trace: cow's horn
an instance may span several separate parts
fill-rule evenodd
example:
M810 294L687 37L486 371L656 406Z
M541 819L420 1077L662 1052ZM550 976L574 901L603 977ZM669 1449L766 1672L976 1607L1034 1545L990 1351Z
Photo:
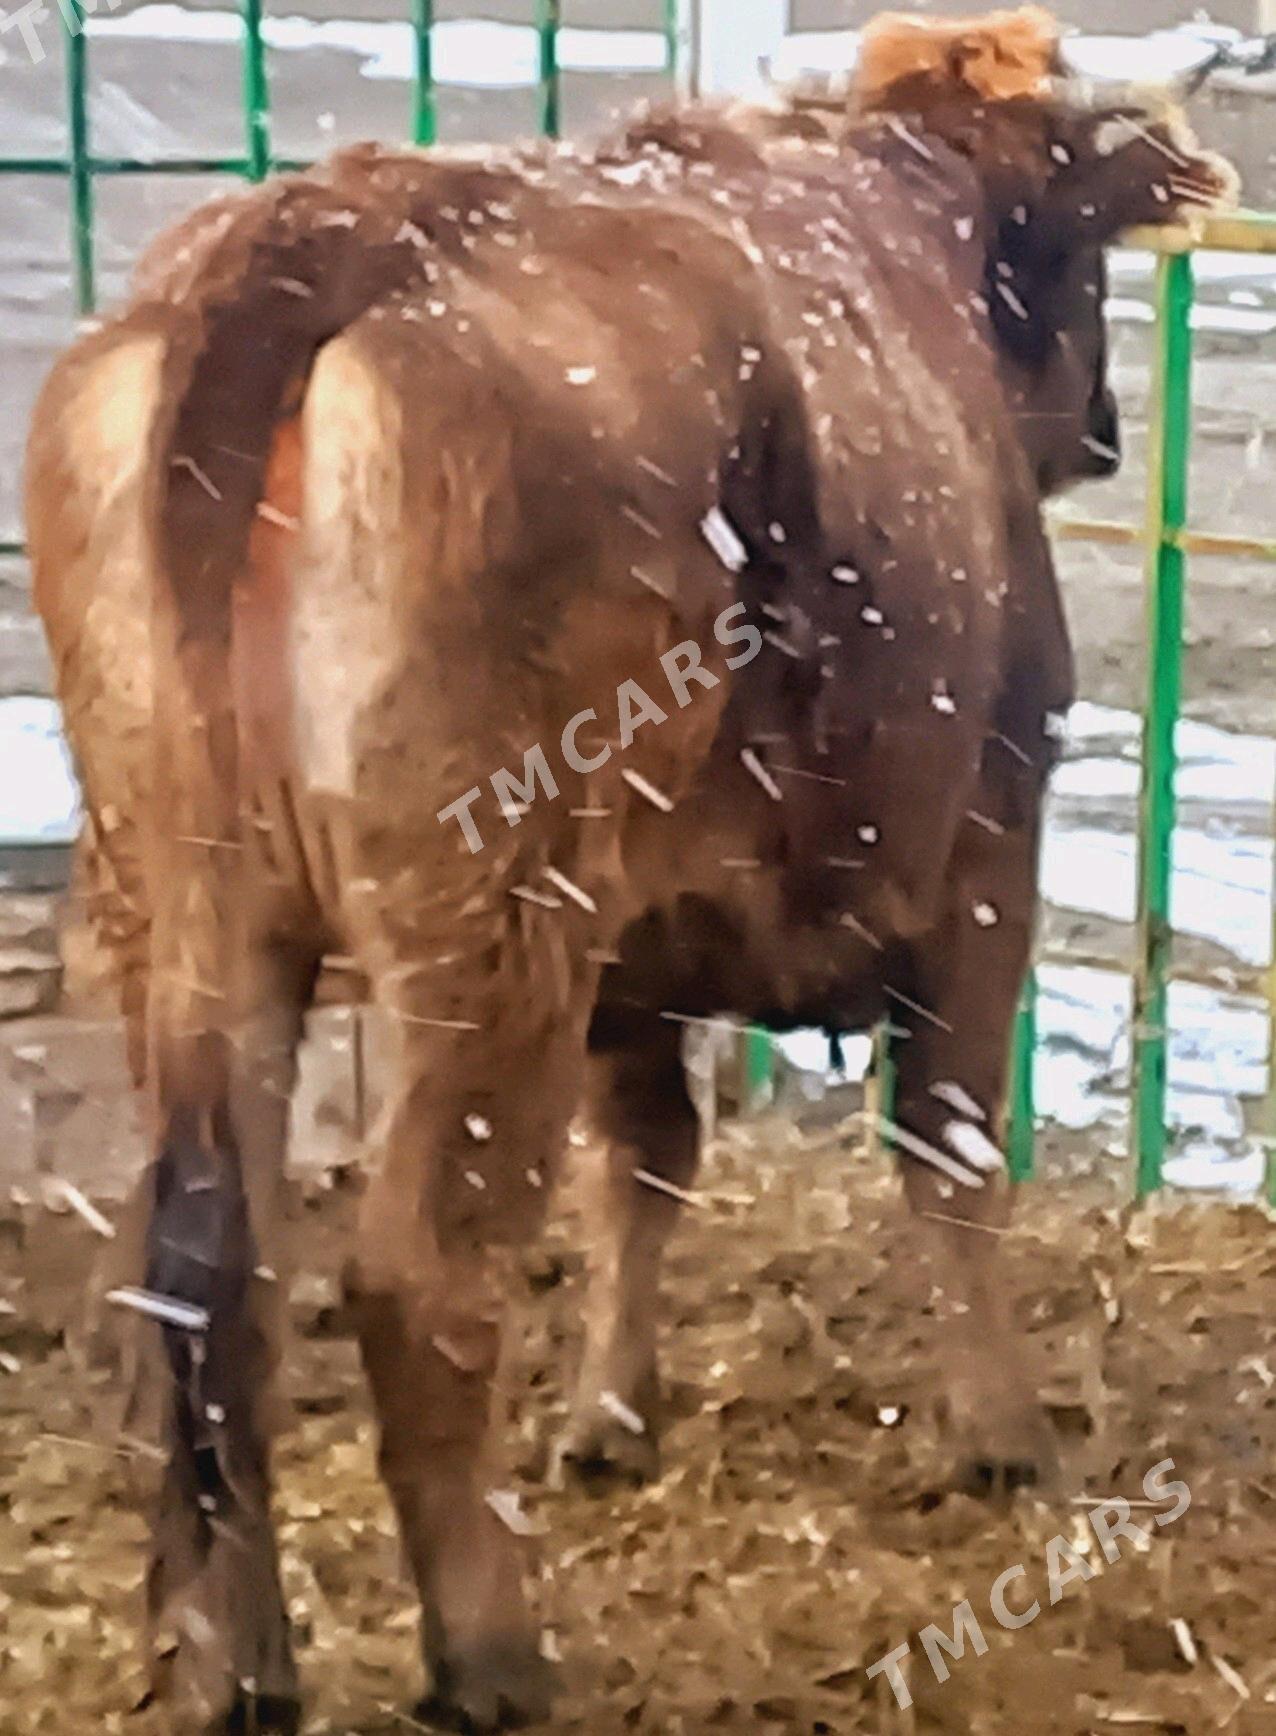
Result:
M1061 37L1058 47L1059 65L1067 78L1104 101L1134 90L1159 90L1174 97L1188 96L1219 61L1219 44L1187 31L1166 31L1139 38L1093 34L1077 34Z

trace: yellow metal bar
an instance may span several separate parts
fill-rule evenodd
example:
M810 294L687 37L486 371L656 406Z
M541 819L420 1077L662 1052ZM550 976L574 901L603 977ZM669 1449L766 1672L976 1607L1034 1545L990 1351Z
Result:
M1262 213L1235 212L1205 217L1192 226L1164 227L1130 230L1121 237L1122 245L1162 254L1182 254L1194 251L1224 251L1260 254L1276 254L1276 216Z
M1062 540L1076 540L1133 547L1144 542L1148 533L1146 527L1125 522L1096 520L1068 517L1049 517L1048 524L1051 535Z
M1204 531L1183 530L1171 539L1176 547L1187 555L1219 556L1276 561L1276 541L1257 537L1229 535Z
M1183 530L1167 534L1165 541L1185 555L1255 559L1276 562L1276 541L1262 537L1229 535L1205 531ZM1113 545L1135 546L1147 541L1147 527L1122 522L1060 517L1050 519L1050 533L1063 540L1080 540Z
M1271 973L1265 968L1227 966L1225 980L1220 971L1175 964L1172 981L1202 987L1221 997L1240 1003L1265 999ZM1128 952L1089 951L1068 947L1045 947L1035 957L1036 967L1048 966L1095 970L1129 975L1130 965Z

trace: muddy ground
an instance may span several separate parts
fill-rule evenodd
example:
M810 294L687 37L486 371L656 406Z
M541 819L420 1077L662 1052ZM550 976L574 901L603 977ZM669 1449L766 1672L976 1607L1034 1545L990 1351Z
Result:
M520 1363L529 1398L509 1479L543 1535L538 1598L566 1679L556 1731L580 1736L915 1732L995 1736L1276 1734L1276 1251L1258 1210L1185 1201L1132 1221L1099 1134L1041 1139L1046 1179L1029 1189L1006 1251L1019 1318L1034 1341L1064 1454L1059 1488L1001 1509L946 1492L946 1449L934 1408L949 1305L934 1290L887 1173L854 1145L770 1121L717 1147L676 1243L668 1304L670 1408L663 1481L645 1492L549 1493L546 1448L562 1416L580 1314L580 1232L568 1213L532 1265ZM0 1736L160 1736L156 1713L133 1713L145 1687L136 1639L148 1459L116 1447L115 1393L85 1370L85 1298L102 1244L79 1218L11 1194L13 1129L0 1128ZM390 1736L417 1728L407 1714L419 1689L411 1610L385 1500L375 1479L370 1413L332 1284L354 1189L314 1187L298 1214L290 1386L298 1416L281 1449L280 1511L289 1592L300 1629L313 1736ZM37 379L70 331L63 192L19 179L3 188L7 239L0 244L0 536L17 531L17 445ZM1194 517L1201 527L1272 536L1273 334L1203 333L1198 361ZM1201 560L1191 564L1186 660L1186 711L1228 729L1276 735L1276 566ZM98 148L190 148L238 137L237 83L209 79L206 61L160 46L124 65L95 49ZM1134 1545L1019 1632L1003 1632L988 1613L993 1580L1018 1562L1045 1603L1047 1546L1056 1535L1086 1541L1086 1496L1143 1497L1143 1474L1170 1456L1193 1494L1187 1514ZM1085 697L1137 711L1143 697L1144 589L1138 556L1066 542L1060 552ZM304 88L282 68L276 92L286 148L321 149L315 115L335 113L335 137L402 133L404 92L312 59ZM1140 515L1150 347L1145 328L1118 322L1117 361L1132 462L1119 483L1078 495L1070 510L1132 521ZM99 191L103 293L116 294L140 240L193 195L163 180ZM20 562L0 563L0 694L45 690L48 676ZM51 60L5 86L21 148L57 147L61 68ZM990 1645L937 1684L914 1637L968 1596ZM1238 262L1203 298L1217 309L1276 310L1272 275ZM905 1712L864 1667L912 1637L914 1706ZM525 107L489 97L447 111L491 136L526 124ZM1075 951L1125 957L1130 937L1089 926L1066 935ZM1073 11L1089 24L1124 22L1125 0L1105 6ZM825 0L811 0L801 23L834 23ZM1147 281L1116 288L1146 303Z
M1134 1219L1067 1148L1055 1146L1050 1183L1032 1186L1005 1248L1017 1314L1038 1356L1065 1463L1058 1489L998 1507L946 1492L944 1442L935 1418L936 1369L950 1321L886 1174L845 1129L801 1135L773 1120L720 1142L675 1244L667 1312L670 1409L663 1480L643 1491L553 1494L545 1488L546 1445L561 1418L579 1311L581 1253L570 1213L532 1261L521 1313L523 1410L510 1479L541 1536L538 1604L566 1683L553 1731L581 1736L737 1732L971 1732L989 1736L1193 1736L1276 1732L1276 1251L1260 1212L1197 1204ZM134 1498L150 1467L114 1448L103 1395L82 1368L85 1275L103 1245L79 1219L16 1203L0 1212L5 1255L0 1306L0 1728L14 1736L159 1735L158 1714L134 1711L144 1687L135 1631L144 1535ZM282 1447L278 1511L314 1736L386 1736L419 1728L408 1711L419 1689L412 1615L384 1497L375 1479L370 1415L332 1282L353 1190L314 1187L298 1210L289 1386L299 1414ZM1153 1506L1133 1510L1149 1537L1104 1565L1086 1523L1087 1497L1144 1498L1144 1473L1169 1456L1191 1492L1188 1511L1158 1530ZM935 1681L916 1636L968 1597L989 1645ZM1028 1570L1009 1592L1014 1608L1040 1597L1043 1613L1018 1632L1002 1632L988 1612L995 1577L1019 1563ZM1093 1569L1047 1606L1047 1548L1066 1536ZM911 1708L864 1667L911 1638Z

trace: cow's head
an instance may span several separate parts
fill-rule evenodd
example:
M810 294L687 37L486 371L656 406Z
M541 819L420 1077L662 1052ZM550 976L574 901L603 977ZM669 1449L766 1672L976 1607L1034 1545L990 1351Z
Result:
M1181 117L1166 104L1141 101L1095 108L1061 78L1057 30L1047 13L1031 8L962 23L892 17L880 19L866 31L855 82L855 109L959 152L974 167L979 209L971 213L985 253L985 286L1007 393L1043 495L1082 478L1109 475L1120 460L1117 406L1108 380L1105 247L1132 226L1176 224L1235 198L1236 176L1227 163L1198 147Z

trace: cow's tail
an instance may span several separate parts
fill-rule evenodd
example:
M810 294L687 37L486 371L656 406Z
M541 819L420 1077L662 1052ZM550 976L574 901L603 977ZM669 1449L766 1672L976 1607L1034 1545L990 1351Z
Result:
M235 211L167 311L168 343L147 465L147 551L152 563L156 768L147 855L154 926L149 1034L155 1117L144 1278L123 1300L160 1321L171 1380L166 1432L170 1464L150 1594L154 1617L213 1579L227 1538L241 1551L241 1603L270 1598L252 1566L271 1578L260 1390L272 1359L260 1296L268 1255L260 1243L258 1202L276 1183L253 1175L243 1153L252 1146L231 1107L238 1080L247 883L241 827L240 746L231 675L236 588L251 583L249 542L278 425L300 396L317 350L379 300L427 274L431 244L402 203L352 186L298 179L268 186ZM244 1679L260 1677L260 1660L241 1649L229 1662Z

